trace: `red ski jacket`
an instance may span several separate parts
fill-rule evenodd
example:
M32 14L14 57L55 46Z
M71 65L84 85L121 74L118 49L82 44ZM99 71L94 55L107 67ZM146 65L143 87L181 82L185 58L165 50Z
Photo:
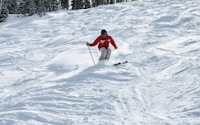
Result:
M107 37L103 37L102 35L98 36L94 42L88 45L90 46L94 46L98 44L98 47L99 49L103 47L108 48L110 43L111 43L114 48L116 49L117 48L117 44L116 46L115 42L111 36L107 35L105 36Z

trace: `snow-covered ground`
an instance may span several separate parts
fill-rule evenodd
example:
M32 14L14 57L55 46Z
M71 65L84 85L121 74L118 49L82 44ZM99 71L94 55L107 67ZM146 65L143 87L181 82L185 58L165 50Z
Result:
M85 10L67 11L61 11L49 13L45 16L19 17L12 16L5 22L0 24L0 125L200 125L200 5L200 0L141 0L136 2L121 3L113 5L102 6ZM106 63L98 63L98 59L100 54L97 47L91 47L92 52L96 65L94 66L88 49L84 42L92 42L100 33L101 29L106 29L110 35L112 35L118 46L118 50L113 49L110 61ZM128 64L116 67L111 65L115 62L129 60Z

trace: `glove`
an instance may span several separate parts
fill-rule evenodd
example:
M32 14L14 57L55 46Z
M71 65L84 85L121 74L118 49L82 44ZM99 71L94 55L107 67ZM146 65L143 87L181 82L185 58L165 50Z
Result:
M89 46L90 46L90 43L86 42L86 45Z
M119 48L117 47L115 47L115 50Z

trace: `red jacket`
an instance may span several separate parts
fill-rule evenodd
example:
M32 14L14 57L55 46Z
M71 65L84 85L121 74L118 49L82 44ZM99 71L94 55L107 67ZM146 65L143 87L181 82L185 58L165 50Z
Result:
M117 48L117 46L111 36L107 35L105 38L101 35L99 36L98 36L94 42L88 45L90 46L94 46L98 44L98 47L99 49L103 47L108 48L110 43L112 44L114 48Z

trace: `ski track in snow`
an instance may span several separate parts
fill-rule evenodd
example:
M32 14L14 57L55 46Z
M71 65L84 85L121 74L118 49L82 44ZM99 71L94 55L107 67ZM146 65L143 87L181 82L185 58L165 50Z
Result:
M200 1L196 0L161 0L142 0L140 1L103 6L84 10L68 11L60 11L49 13L45 16L41 17L36 16L28 17L20 17L12 16L5 22L0 24L0 76L1 80L0 85L0 125L200 125L200 36ZM107 29L110 35L112 35L119 48L118 50L113 50L111 60L105 63L98 63L99 52L96 47L91 48L95 61L96 66L93 65L88 49L85 45L87 41L92 42L99 34L101 29ZM128 64L122 65L115 67L111 63L128 60Z

